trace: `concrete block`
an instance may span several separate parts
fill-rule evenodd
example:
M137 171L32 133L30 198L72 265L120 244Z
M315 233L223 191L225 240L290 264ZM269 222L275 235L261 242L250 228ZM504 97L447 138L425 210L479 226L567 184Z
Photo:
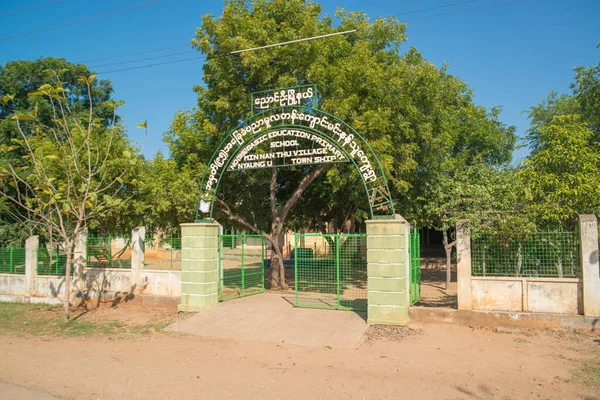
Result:
M402 235L407 233L407 229L408 225L405 221L393 220L367 220L366 223L367 231L367 235Z
M407 297L404 290L400 292L373 291L369 290L368 293L368 305L380 305L401 306L405 306Z
M215 259L202 259L198 260L190 259L182 259L181 266L181 271L216 271L218 268L218 261L215 257Z
M216 269L209 271L182 271L181 276L181 282L187 282L191 283L202 282L212 282L218 280L218 272Z
M9 275L4 274L0 274L0 294L4 295L5 294L9 294Z
M201 260L214 259L218 258L218 250L215 246L215 248L182 248L182 260Z
M472 279L472 310L497 311L523 311L523 285L521 280L491 280Z
M368 319L367 323L372 325L374 324L397 325L406 325L409 321L408 307L399 307L379 305L373 305L369 304L368 309Z
M200 283L193 283L183 282L181 283L182 287L182 292L191 295L196 294L201 295L205 295L216 294L218 290L218 285L216 281L212 282Z
M185 312L198 312L206 310L213 307L217 305L218 301L218 297L216 293L211 295L202 296L198 295L191 295L186 293L182 293L181 298L181 302L178 306L178 311Z
M218 236L214 235L210 235L208 236L188 236L182 237L181 242L182 248L218 248Z
M367 248L367 263L390 264L402 264L406 263L407 259L405 250L397 249L399 250L393 250L371 249Z
M528 301L527 308L527 312L542 312L551 313L578 314L579 283L575 282L527 282L527 297Z
M406 275L406 265L399 263L391 263L383 264L369 263L367 266L367 273L368 277L391 277L389 278L398 277L402 277Z
M182 237L195 236L211 236L218 237L218 233L220 225L217 223L191 223L189 224L181 224Z
M380 291L401 292L405 291L406 287L406 277L396 278L385 278L373 277L369 276L367 286L369 291Z
M406 240L404 235L367 235L367 249L405 249L405 244Z

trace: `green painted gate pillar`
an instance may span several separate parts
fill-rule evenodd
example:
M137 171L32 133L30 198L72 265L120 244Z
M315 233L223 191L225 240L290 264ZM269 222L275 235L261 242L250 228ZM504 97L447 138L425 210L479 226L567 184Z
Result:
M181 249L182 253L181 268L182 272L181 279L181 300L177 310L185 312L194 312L203 311L215 306L218 302L218 238L220 226L217 222L201 222L195 223L181 224Z
M408 311L410 302L409 293L409 268L408 245L410 230L410 224L398 214L394 219L366 220L367 234L368 316L367 323L372 324L405 325L410 321Z

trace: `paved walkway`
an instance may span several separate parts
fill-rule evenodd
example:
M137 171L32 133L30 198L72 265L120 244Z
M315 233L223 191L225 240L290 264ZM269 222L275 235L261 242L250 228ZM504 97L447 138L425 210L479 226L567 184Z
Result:
M265 293L244 298L219 303L217 307L197 314L190 318L176 323L167 328L169 330L193 335L229 338L291 344L310 347L357 347L364 341L364 334L368 326L365 321L366 314L346 311L293 308L293 295Z
M44 393L31 389L20 386L15 385L8 383L0 382L0 397L4 400L58 400L61 398Z

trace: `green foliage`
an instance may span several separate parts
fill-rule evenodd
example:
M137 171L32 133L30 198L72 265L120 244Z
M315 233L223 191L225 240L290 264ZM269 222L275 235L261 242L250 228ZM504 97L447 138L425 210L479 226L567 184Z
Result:
M571 86L574 94L577 98L581 106L581 113L584 120L589 123L596 134L600 134L600 64L595 66L583 67L575 67L576 74L575 81Z
M73 65L62 59L42 58L35 61L11 61L0 67L0 129L0 147L4 150L0 159L0 169L5 169L12 165L21 165L26 153L16 147L21 137L13 116L18 115L21 122L34 120L46 126L53 125L54 108L48 96L32 95L28 94L36 92L44 85L50 85L61 88L60 94L64 99L64 106L69 108L69 113L76 115L90 110L90 100L93 105L93 117L106 126L119 117L113 116L113 107L108 101L113 91L112 86L108 80L90 80L89 91L87 82L78 80L82 76L90 77L91 73L85 65ZM16 214L14 207L10 205L4 208L0 207L0 242L17 241L37 232L37 227L23 224ZM33 125L22 123L22 128L27 135L33 134Z
M413 47L402 54L401 47L406 40L405 27L396 18L369 20L365 14L338 10L336 24L331 16L323 15L320 4L304 0L242 1L226 1L222 16L205 15L192 43L199 50L208 55L204 70L204 86L197 86L198 106L195 110L178 113L166 138L171 153L178 166L201 172L218 144L239 122L250 115L250 94L256 91L312 83L317 85L322 96L322 109L340 118L358 130L378 155L389 181L397 211L412 220L418 220L431 225L440 219L426 219L422 212L429 199L426 187L436 185L446 172L445 165L450 162L472 165L474 160L494 166L509 162L515 140L514 129L504 126L498 119L499 109L487 110L474 104L471 91L465 83L448 73L447 66L440 68L429 62ZM327 166L326 173L316 180L295 207L289 221L297 229L317 226L319 221L332 222L339 230L351 219L365 219L366 199L358 174L346 165ZM218 192L239 215L270 231L268 191L269 171L247 171L243 173L228 172ZM286 199L312 168L296 167L278 170L277 199ZM356 33L230 56L224 54L231 51L341 31L355 29ZM226 220L222 214L217 219Z
M186 165L179 168L174 160L164 158L159 152L152 160L148 162L140 172L141 181L138 187L138 192L132 202L135 214L143 216L139 222L149 229L155 228L175 230L179 230L179 225L193 220L195 216L195 209L197 198L197 186L198 176Z
M578 214L591 213L598 215L600 208L600 149L597 143L592 140L594 133L579 115L555 116L550 123L539 128L535 153L525 160L523 168L519 173L519 177L525 185L529 211L538 224L550 227L561 227L573 222Z
M61 82L55 85L45 84L29 95L30 100L39 102L46 101L51 107L53 118L46 122L40 117L38 107L26 114L14 114L11 119L21 137L11 140L12 146L2 145L0 149L5 154L15 153L20 156L9 165L1 169L0 191L10 200L13 206L12 213L44 230L47 236L53 236L68 243L76 232L86 226L93 229L101 220L123 204L122 193L127 191L127 187L132 186L130 172L137 161L132 148L115 116L117 107L122 103L111 101L104 102L101 107L112 107L111 125L107 125L105 119L96 117L91 104L87 110L78 111L70 107L68 99L69 93ZM91 75L79 80L91 91L95 76Z

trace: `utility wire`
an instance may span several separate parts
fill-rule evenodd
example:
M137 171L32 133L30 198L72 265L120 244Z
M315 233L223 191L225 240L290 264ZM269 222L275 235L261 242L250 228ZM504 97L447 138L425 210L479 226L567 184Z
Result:
M140 55L185 47L190 45L181 45L146 51L105 57L81 61L76 63L84 63L96 61L106 60L130 56ZM406 15L420 12L433 10L476 1L479 0L468 0L460 2L412 11L404 13L395 14L392 16ZM162 58L170 56L170 55L151 57L135 60L94 66L97 67L102 67L114 65L118 65L132 63L136 61L146 61L146 60ZM382 7L364 10L365 12L404 5L424 1L422 0L413 0L410 1ZM177 53L171 55L179 55L184 53ZM256 50L254 49L248 49L243 51ZM278 45L271 45L272 48ZM343 33L339 32L335 35ZM243 52L239 50L238 53Z
M139 52L133 53L126 53L124 54L111 56L92 59L75 62L75 64L79 64L98 61L113 59L117 58L134 56L139 55L146 54L163 51L186 47L190 48L190 44L185 44L187 45L182 45L169 47L158 49Z
M88 67L95 68L104 67L118 65L129 64L144 61L169 57L187 54L193 53L197 53L196 49L190 51L181 52L177 53L173 53L157 56L138 59L126 61L112 63L97 65L92 65Z
M503 1L488 5L476 7L468 9L445 13L430 16L406 21L403 22L410 23L422 22L434 19L449 17L457 15L480 11L495 8L527 2L529 0L510 0L508 1ZM106 71L98 72L98 74L104 74L149 68L157 66L178 63L215 57L220 57L240 53L244 51L248 51L253 49L247 49L245 50L239 50L235 52L201 56L184 59L181 60L169 61L141 66ZM269 46L283 45L281 44L276 44ZM473 2L477 0L469 0Z
M147 2L117 10L111 11L106 13L100 14L94 16L88 17L82 19L61 24L49 27L39 29L6 37L0 38L0 42L1 41L29 35L59 28L80 23L99 18L119 13L133 9L143 7L155 3L159 2L161 0L152 0Z
M257 47L239 50L233 51L229 54L236 54L263 49L282 46L295 43L314 40L324 38L352 33L358 31L355 29L351 30L339 32L336 32L328 34L320 35L312 37L299 39L268 45Z
M159 63L150 64L143 66L133 67L114 70L104 71L96 73L98 74L106 74L110 73L127 71L148 68L162 65L178 63L190 61L195 60L205 59L209 57L205 55L205 56L194 57L190 58L172 61L161 62Z
M413 1L408 1L401 3L384 6L375 8L366 9L362 10L357 10L360 12L365 12L376 11L384 9L394 8L405 5L410 4L421 2L424 0L411 0Z
M57 3L63 1L61 0L56 0L52 1L24 8L12 11L0 14L0 17L3 17L27 11L38 8Z
M477 1L479 0L464 0L464 1L452 3L447 4L428 8L417 10L400 13L389 15L392 16L399 16L413 14L422 12L435 10L454 6Z
M495 8L512 5L523 3L529 0L509 0L507 1L503 1L489 5L476 7L468 9L451 12L440 14L430 16L411 20L403 21L405 23L414 23L423 22L435 19L464 14L468 13L481 11L489 9Z

